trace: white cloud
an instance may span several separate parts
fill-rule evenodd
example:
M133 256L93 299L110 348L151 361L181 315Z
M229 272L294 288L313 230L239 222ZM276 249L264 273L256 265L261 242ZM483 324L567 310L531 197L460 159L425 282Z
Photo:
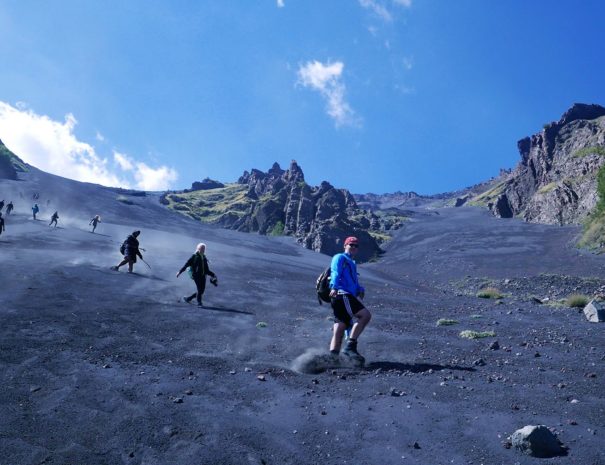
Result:
M378 16L384 20L388 22L392 21L392 16L388 9L376 0L359 0L359 4L364 8L368 9L374 12Z
M114 151L114 161L120 166L122 170L127 171L131 171L135 168L131 160L127 156L116 151Z
M282 8L285 6L284 1L285 0L277 0L277 7Z
M410 8L412 5L412 0L393 0L393 2L397 5L404 6L402 7Z
M348 125L357 125L359 120L345 99L345 86L341 79L344 66L342 62L329 63L325 64L318 61L313 61L300 66L298 72L299 83L305 87L309 87L319 92L326 101L328 115L333 118L337 126Z
M100 142L104 142L105 141L105 137L98 131L96 131L96 136L95 134L96 139Z
M136 188L143 190L152 191L166 190L170 187L172 183L178 179L178 174L174 169L164 166L157 168L152 168L142 162L137 162L127 155L114 151L114 161L119 165L121 169L132 173L136 182Z
M178 175L174 169L164 166L155 169L148 166L145 163L139 162L136 165L136 171L134 172L134 176L137 182L137 187L142 190L155 191L165 190L169 188L173 182L177 181Z
M153 190L167 189L177 178L176 170L164 166L154 169L141 162L136 162L122 154L114 153L114 164L99 156L92 145L78 140L73 132L78 120L71 114L67 114L63 122L53 120L47 116L37 114L22 104L20 109L0 101L0 139L15 153L26 162L44 171L75 180L100 184L108 186L130 187L134 184L128 179L134 179L137 188Z
M404 57L403 60L403 65L405 69L409 71L410 70L413 68L414 64L414 62L413 57Z

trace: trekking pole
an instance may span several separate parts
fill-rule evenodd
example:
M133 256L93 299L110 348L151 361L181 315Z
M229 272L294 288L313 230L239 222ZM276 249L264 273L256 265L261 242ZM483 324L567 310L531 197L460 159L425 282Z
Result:
M150 265L143 259L141 257L141 262L142 260L144 264L145 263L149 268L150 269L151 269Z

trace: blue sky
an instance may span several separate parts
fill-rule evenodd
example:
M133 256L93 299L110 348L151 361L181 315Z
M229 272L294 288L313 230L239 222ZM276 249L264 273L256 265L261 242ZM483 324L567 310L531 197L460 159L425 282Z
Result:
M484 180L518 163L517 140L541 130L543 124L556 119L574 102L605 104L605 50L602 33L605 2L438 0L269 0L247 1L63 0L59 1L5 0L0 3L0 138L21 157L41 168L76 179L150 189L184 188L206 176L230 183L251 168L268 169L275 160L284 167L296 158L311 185L325 180L356 193L414 191L426 194L455 190Z

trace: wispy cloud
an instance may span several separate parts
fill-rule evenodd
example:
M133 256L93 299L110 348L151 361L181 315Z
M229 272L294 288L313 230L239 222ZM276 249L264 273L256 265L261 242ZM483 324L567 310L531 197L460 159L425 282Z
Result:
M45 115L38 115L24 104L14 107L7 103L0 101L0 139L24 161L38 168L51 173L83 182L90 182L110 186L131 187L135 186L141 189L152 190L167 189L177 178L176 170L164 166L154 169L141 162L135 162L124 155L119 154L131 163L131 167L118 161L114 155L114 160L110 161L98 155L92 145L79 140L74 133L77 121L73 114L66 114L64 121L56 121Z
M298 74L299 83L305 87L318 91L322 96L326 102L326 110L328 114L335 122L336 126L350 125L353 126L359 125L359 119L345 99L345 86L342 80L342 75L344 67L344 63L340 62L328 63L325 64L318 61L311 61L299 67Z
M388 22L392 21L392 16L388 9L382 4L376 0L359 0L359 4L364 8L369 9L379 17Z
M282 8L285 6L284 1L285 0L277 0L277 7Z
M409 71L410 70L412 69L414 65L414 61L413 57L404 57L403 60L403 65L405 69Z
M105 141L105 137L98 131L96 131L96 135L95 136L96 140L100 142L104 142Z
M393 15L391 11L387 6L388 5L399 7L410 8L412 5L412 0L358 0L360 5L364 8L370 10L377 16L383 20L387 22L393 21Z

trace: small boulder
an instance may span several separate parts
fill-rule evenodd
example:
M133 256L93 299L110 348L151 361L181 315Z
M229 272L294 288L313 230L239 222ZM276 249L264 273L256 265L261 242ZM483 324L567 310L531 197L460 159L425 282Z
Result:
M546 458L565 455L565 450L555 435L544 425L535 426L528 425L516 431L515 431L511 437L512 446L524 453L533 457Z
M585 306L583 311L588 321L593 322L605 322L605 302L599 301L594 299Z

